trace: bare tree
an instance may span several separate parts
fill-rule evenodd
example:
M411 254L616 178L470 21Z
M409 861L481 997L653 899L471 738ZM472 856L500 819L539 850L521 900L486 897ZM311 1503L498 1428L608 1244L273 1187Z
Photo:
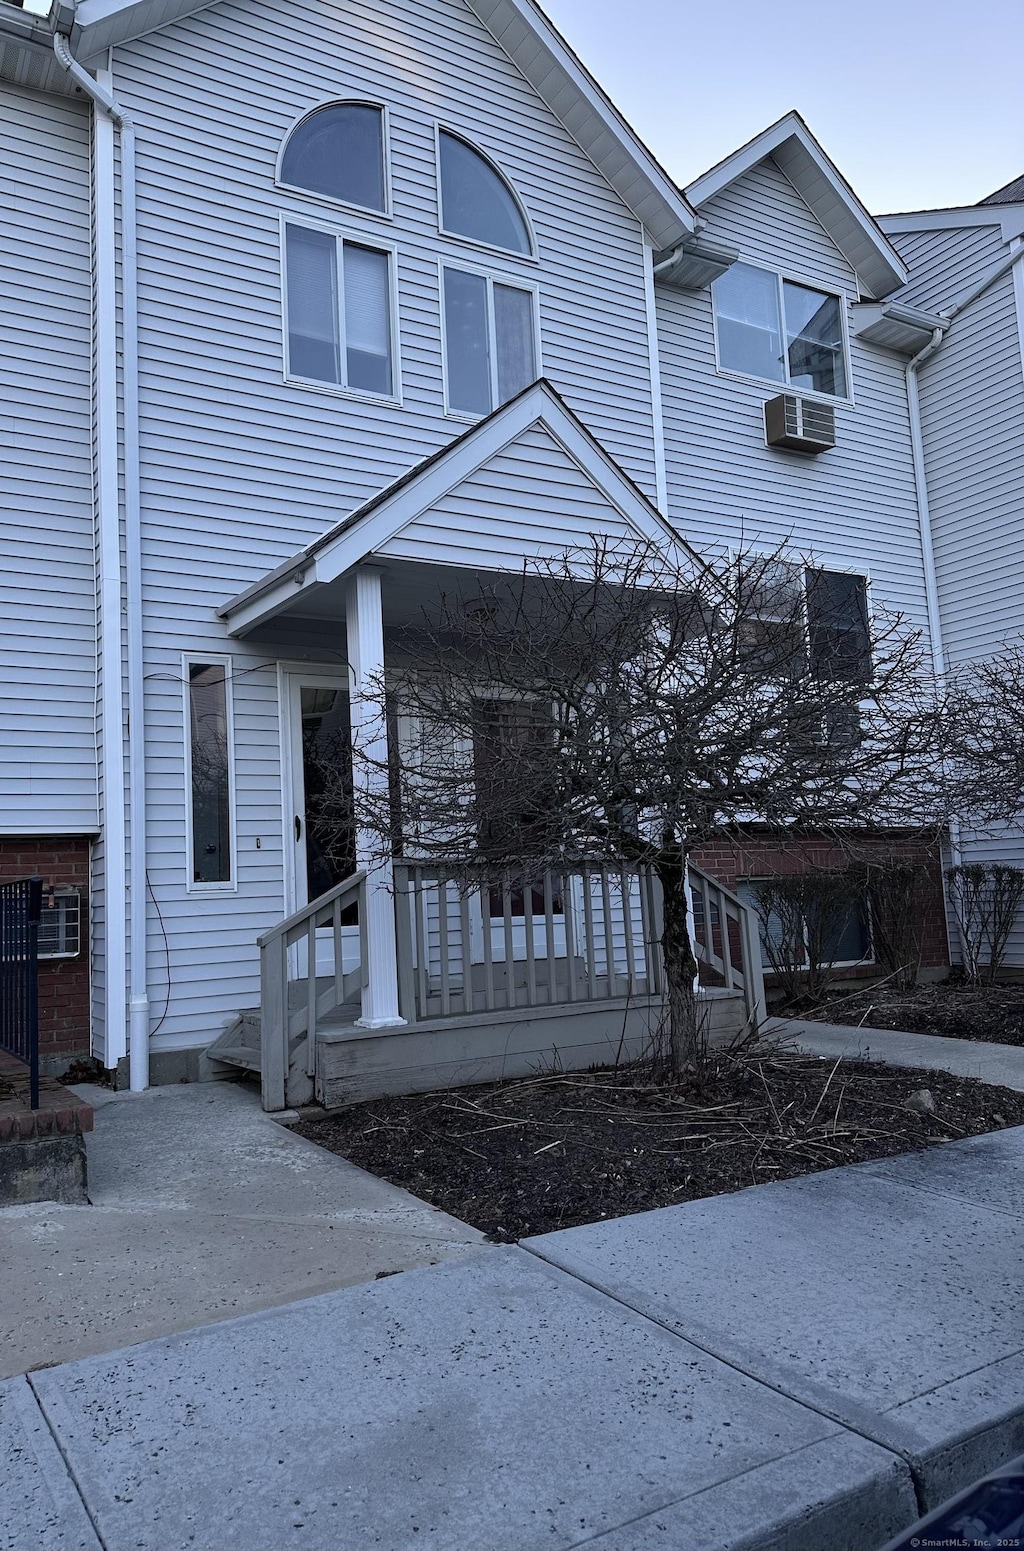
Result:
M521 574L490 582L473 596L450 597L389 641L388 697L393 724L390 796L366 801L358 821L394 855L482 861L529 878L591 859L653 866L661 883L671 1059L676 1070L697 1064L700 1047L695 955L686 888L688 854L722 828L762 821L787 834L899 823L935 809L935 701L917 637L897 619L868 611L862 594L788 554L735 553L706 562L681 546L669 554L652 544L595 542L591 549L525 567Z
M953 787L953 801L956 811L975 828L1020 823L1024 818L1024 642L1015 642L993 657L964 667L951 678L947 715L947 763Z

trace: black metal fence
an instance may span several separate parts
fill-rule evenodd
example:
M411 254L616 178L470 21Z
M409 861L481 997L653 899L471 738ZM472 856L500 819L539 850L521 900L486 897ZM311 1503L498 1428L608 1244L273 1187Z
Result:
M39 1099L38 937L42 904L42 878L34 877L0 885L0 1048L29 1066L31 1108L38 1109Z

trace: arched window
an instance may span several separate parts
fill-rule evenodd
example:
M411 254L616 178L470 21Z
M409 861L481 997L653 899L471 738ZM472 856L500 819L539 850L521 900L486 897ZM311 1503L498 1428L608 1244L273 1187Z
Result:
M288 139L281 162L280 179L283 183L369 210L384 212L386 208L383 109L374 105L358 103L337 103L314 110L297 125Z
M509 251L531 255L532 246L526 222L516 198L505 181L487 159L464 141L441 129L439 137L441 193L441 226L447 232Z

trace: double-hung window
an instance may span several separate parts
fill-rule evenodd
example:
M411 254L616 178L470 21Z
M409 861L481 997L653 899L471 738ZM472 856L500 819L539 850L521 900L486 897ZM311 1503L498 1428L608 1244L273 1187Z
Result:
M446 403L450 412L479 416L486 415L537 380L536 292L478 272L445 265L443 271L446 373Z
M392 253L321 229L287 222L285 228L287 341L288 377L389 398L395 397L395 381L392 306Z
M841 298L783 278L775 272L745 263L736 263L714 282L713 292L719 368L810 392L841 398L848 395L848 375L843 331Z

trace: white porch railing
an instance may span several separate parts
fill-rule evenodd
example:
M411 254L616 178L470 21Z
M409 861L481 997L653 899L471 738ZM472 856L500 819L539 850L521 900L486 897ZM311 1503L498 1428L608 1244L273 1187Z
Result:
M272 1111L313 1098L317 1030L322 1021L361 994L368 959L365 940L365 907L366 875L361 871L298 911L258 939L261 957L261 1006L260 1010L261 1078L264 1109ZM344 914L354 906L358 913L359 933L358 964L345 972ZM326 956L323 938L329 933Z
M409 1022L439 1017L657 994L663 989L658 890L650 869L583 864L561 873L549 870L527 879L510 872L499 874L465 865L412 862L395 867L401 1009Z
M693 907L693 935L703 983L742 992L748 1018L759 1023L766 1017L766 1010L758 918L753 910L716 880L691 863L689 867L689 878Z
M661 949L661 889L653 869L584 863L562 872L549 870L531 879L455 863L404 862L394 864L399 1006L407 1024L463 1015L661 995L666 987ZM264 1108L274 1111L314 1097L317 1031L328 1021L354 1021L367 979L366 874L359 872L261 936L261 1068ZM704 982L742 993L748 1017L763 1020L765 1008L757 921L751 909L714 879L691 865L695 944Z

